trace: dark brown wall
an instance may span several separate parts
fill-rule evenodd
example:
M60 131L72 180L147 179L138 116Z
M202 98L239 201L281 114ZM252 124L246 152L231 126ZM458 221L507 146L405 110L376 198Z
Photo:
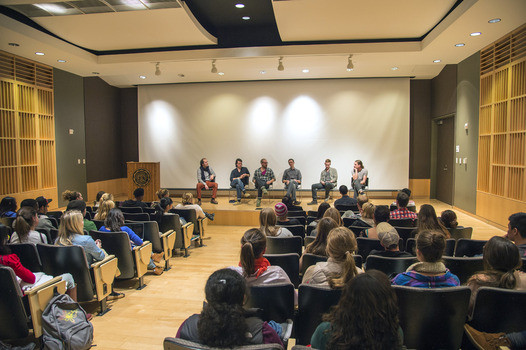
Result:
M431 84L431 117L433 118L455 113L456 113L457 103L456 87L457 77L457 65L446 65L439 75L432 79Z
M87 182L94 182L126 177L126 161L133 160L138 160L137 107L137 89L120 89L109 85L98 77L84 78L84 95L86 140Z
M430 152L431 124L430 120L431 104L431 80L411 80L410 85L410 162L409 177L412 179L430 179Z

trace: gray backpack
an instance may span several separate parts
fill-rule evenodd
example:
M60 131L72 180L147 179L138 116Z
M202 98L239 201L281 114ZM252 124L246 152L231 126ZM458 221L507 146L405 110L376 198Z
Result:
M90 348L93 340L93 326L87 319L86 313L77 302L73 301L68 295L55 293L54 297L50 301L42 315L42 323L43 331L42 342L44 349L55 350L84 350Z

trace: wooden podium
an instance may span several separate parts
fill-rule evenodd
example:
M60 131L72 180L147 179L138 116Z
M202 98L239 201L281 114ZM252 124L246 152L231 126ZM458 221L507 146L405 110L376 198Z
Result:
M157 200L156 193L160 188L160 162L127 162L128 195L128 198L134 198L133 193L136 188L142 188L145 190L144 201L153 201Z

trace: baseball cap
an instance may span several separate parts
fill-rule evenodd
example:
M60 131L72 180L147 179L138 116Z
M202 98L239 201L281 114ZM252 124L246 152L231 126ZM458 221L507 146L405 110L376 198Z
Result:
M37 206L37 201L34 199L25 199L20 203L20 207L29 207L36 208Z
M399 240L400 238L395 228L391 225L385 222L381 222L383 223L378 224L376 228L377 229L378 237L382 246L387 247L387 248L399 244Z
M36 202L38 203L38 207L40 208L48 205L52 200L53 199L46 199L45 197L41 196L40 196L36 198Z

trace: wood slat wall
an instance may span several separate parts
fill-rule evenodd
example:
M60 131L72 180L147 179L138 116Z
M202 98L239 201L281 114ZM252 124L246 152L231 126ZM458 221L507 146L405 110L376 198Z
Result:
M0 196L15 196L19 200L25 198L32 198L42 190L51 198L57 199L55 143L53 92L53 68L1 51L0 52Z
M497 198L508 214L500 217L491 214L494 209L489 200L477 200L477 214L503 225L507 225L507 216L519 208L526 212L526 24L480 51L481 53L481 63L479 125L479 137L477 199Z

